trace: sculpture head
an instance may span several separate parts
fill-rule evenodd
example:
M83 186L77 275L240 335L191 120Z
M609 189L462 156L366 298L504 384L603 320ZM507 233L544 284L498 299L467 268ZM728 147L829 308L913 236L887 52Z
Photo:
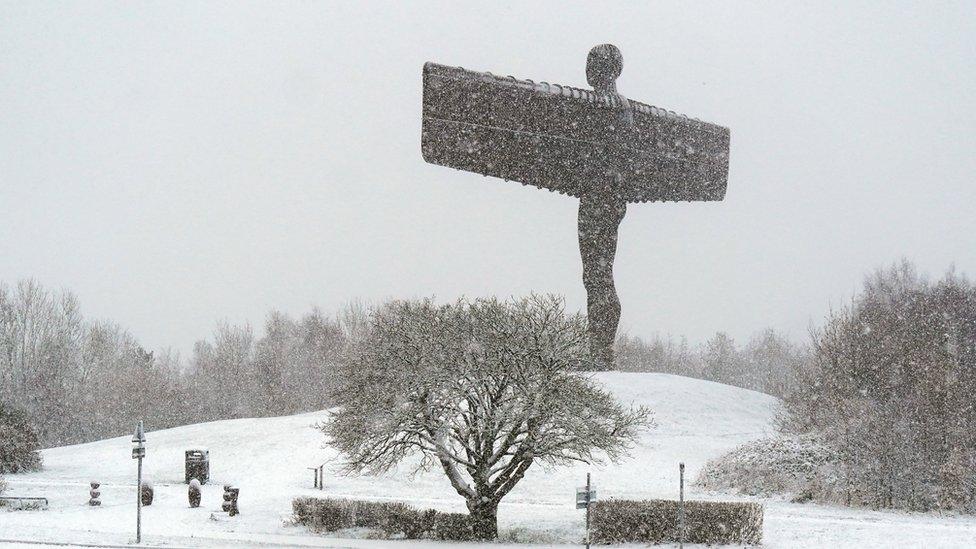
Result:
M621 73L623 60L620 50L612 44L602 44L592 48L587 56L586 75L587 81L596 91L606 93L615 89L615 81Z

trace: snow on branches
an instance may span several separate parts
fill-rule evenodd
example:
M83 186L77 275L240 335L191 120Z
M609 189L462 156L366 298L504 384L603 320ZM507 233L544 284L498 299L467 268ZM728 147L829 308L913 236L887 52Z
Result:
M343 385L337 396L338 410L322 428L347 458L347 472L377 472L387 470L412 453L420 454L419 468L440 467L458 494L465 498L478 536L491 539L497 536L496 512L499 501L517 484L534 461L549 465L599 461L604 455L613 461L625 453L641 428L649 424L649 413L645 408L625 409L577 368L586 362L587 336L584 316L566 314L561 299L549 296L536 296L507 302L487 298L438 306L431 301L395 301L370 311L368 324L351 346L343 370Z

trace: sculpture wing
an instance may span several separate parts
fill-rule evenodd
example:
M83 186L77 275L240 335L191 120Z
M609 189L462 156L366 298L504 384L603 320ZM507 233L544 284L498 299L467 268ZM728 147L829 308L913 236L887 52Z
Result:
M593 182L600 182L614 170L622 170L624 181L618 192L629 202L696 200L721 200L725 193L728 169L729 130L633 101L635 127L628 138L616 125L620 100L616 97L556 84L539 83L429 63L423 69L423 110L422 153L426 162L515 181L579 198Z

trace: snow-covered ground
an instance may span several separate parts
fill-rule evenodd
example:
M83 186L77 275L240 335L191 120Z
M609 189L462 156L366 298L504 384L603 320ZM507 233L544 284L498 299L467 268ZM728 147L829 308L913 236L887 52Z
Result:
M156 485L155 503L143 509L143 545L243 547L268 545L346 547L473 547L469 544L331 538L307 532L304 528L287 524L292 498L301 495L322 495L398 501L445 510L463 511L463 503L438 471L412 475L409 465L385 476L338 477L338 457L313 425L327 417L326 411L285 417L219 421L147 433L146 474ZM624 403L644 404L655 411L656 428L646 433L625 462L601 466L580 466L550 470L535 466L501 504L499 520L503 535L536 540L541 547L580 540L583 534L583 513L574 508L574 492L590 470L600 498L677 497L679 461L686 463L688 479L693 479L706 461L742 443L772 433L779 402L767 395L710 382L662 374L606 373L595 376ZM131 441L129 436L45 450L43 472L8 476L8 495L43 496L50 498L49 511L0 511L0 545L20 540L122 546L134 541L136 462L130 458ZM764 546L780 548L835 547L976 547L976 522L973 518L872 511L766 501ZM212 481L204 487L202 507L189 509L183 477L183 451L199 447L210 448ZM240 515L232 518L220 511L223 483L240 486ZM310 467L326 462L325 490L313 490ZM89 481L102 482L102 507L87 507ZM715 499L724 496L698 493L689 485L686 497Z

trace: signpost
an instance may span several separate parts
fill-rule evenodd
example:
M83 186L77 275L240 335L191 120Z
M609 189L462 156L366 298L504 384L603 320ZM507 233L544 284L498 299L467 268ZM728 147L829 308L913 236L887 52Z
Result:
M142 496L142 460L146 454L146 450L144 444L146 440L142 421L140 420L136 428L132 441L134 444L132 451L132 458L138 460L137 485L136 494L137 498L137 531L136 544L141 543L141 518Z
M586 508L586 548L589 549L590 545L590 503L597 500L595 488L591 486L590 477L590 473L587 473L587 479L585 487L578 487L576 493L576 509Z
M679 537L679 549L683 548L684 530L684 504L683 489L684 463L679 463Z
M729 162L729 129L631 100L617 92L616 81L622 70L622 54L614 45L605 44L594 47L587 57L586 78L593 91L429 63L423 67L423 99L422 154L426 162L542 188L579 198L578 233L587 301L589 342L597 370L613 367L613 347L620 316L620 304L612 278L619 226L629 203L665 201L718 201L725 197Z

